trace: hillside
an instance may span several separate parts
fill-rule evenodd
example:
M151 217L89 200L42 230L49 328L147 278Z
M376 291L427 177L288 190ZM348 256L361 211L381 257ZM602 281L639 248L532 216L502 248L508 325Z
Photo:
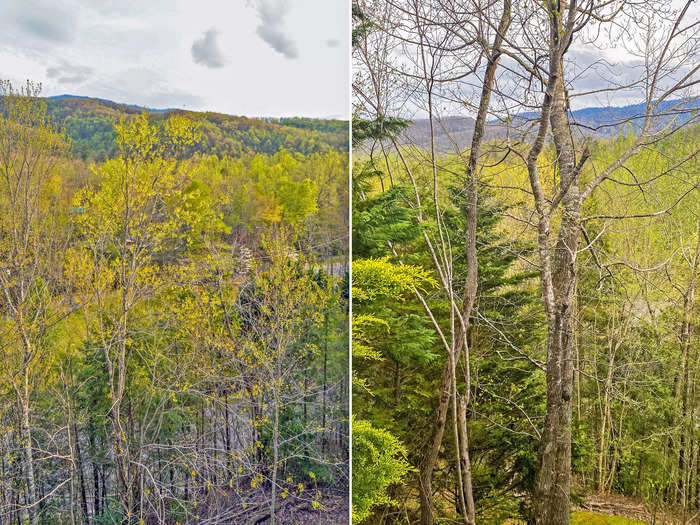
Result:
M197 152L237 157L249 153L273 154L283 150L306 154L333 150L338 151L349 151L348 126L347 121L296 118L270 119L256 119L210 112L199 112L171 109L156 109L118 103L103 99L62 95L46 98L48 114L60 127L64 128L72 140L74 155L79 158L94 160L102 160L116 156L116 149L114 124L119 122L122 118L129 119L145 111L151 114L151 119L157 123L173 113L180 113L199 121L203 139L196 149Z

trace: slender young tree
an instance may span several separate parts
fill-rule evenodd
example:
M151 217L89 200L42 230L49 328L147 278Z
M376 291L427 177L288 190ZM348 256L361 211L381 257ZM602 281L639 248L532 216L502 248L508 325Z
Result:
M56 264L61 248L61 238L52 238L51 232L59 219L53 201L57 193L56 187L60 167L67 148L66 138L55 130L47 116L45 103L38 99L42 86L29 82L17 92L7 80L0 83L0 210L3 218L0 228L0 286L2 310L2 346L5 380L9 381L16 395L20 424L20 436L23 453L22 459L28 521L33 525L37 525L40 519L39 515L32 418L32 391L35 372L45 354L45 339L50 328L60 315L56 297L56 276L52 264Z

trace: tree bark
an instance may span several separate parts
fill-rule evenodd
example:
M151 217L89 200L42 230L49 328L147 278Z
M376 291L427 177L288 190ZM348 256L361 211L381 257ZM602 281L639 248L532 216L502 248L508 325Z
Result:
M557 166L559 174L562 210L561 224L554 250L550 257L547 239L538 239L540 252L551 261L551 266L541 261L544 273L543 292L548 295L547 283L551 283L550 301L548 305L546 379L547 395L545 422L540 444L539 457L539 467L536 479L535 502L536 524L541 525L568 525L570 517L572 399L573 389L573 354L574 344L573 309L577 281L575 269L576 257L580 233L580 200L578 182L578 174L587 157L586 153L577 167L575 160L575 153L570 132L563 80L561 58L554 56L550 63L550 70L553 74L553 85L550 120L557 156Z

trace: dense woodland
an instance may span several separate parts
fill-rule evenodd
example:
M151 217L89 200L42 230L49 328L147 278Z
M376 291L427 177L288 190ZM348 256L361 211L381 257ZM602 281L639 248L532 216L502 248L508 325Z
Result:
M35 83L17 88L4 81L0 89L0 524L342 523L347 521L348 435L347 123L292 120L287 125L219 115L172 112L151 114L92 100L46 101Z
M153 123L158 126L175 114L197 121L200 137L195 147L185 151L190 154L197 153L237 157L255 153L271 155L284 150L307 154L334 151L348 151L350 145L346 121L298 118L256 119L208 112L204 113L179 110L158 110L115 103L107 100L83 97L59 96L47 99L47 112L56 126L60 127L71 140L73 158L102 161L116 157L119 153L115 126L124 118L134 118L144 111L148 112Z
M362 0L354 4L353 235L353 515L356 522L441 524L698 523L700 512L700 303L700 127L697 113L698 25L688 1L675 9L666 2L561 2ZM636 97L641 112L580 132L570 110L579 91ZM603 47L623 44L643 61L632 77L594 75L596 63L583 66L577 61L592 43ZM429 140L413 144L405 131L416 114ZM469 140L448 128L462 111L470 120ZM589 74L585 90L574 89L585 71ZM490 124L505 131L497 136L486 133Z

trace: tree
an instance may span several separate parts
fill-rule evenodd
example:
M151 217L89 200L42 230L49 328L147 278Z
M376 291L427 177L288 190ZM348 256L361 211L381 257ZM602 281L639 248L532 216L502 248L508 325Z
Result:
M20 415L20 438L23 450L23 477L26 484L26 508L29 522L34 525L39 523L32 423L32 383L35 370L43 357L46 339L52 326L67 311L59 306L56 296L59 285L54 265L60 260L63 238L51 236L61 219L54 205L57 199L61 158L67 148L66 138L56 131L47 117L45 104L37 99L41 86L29 82L17 92L7 80L0 83L0 181L2 185L0 208L3 218L0 228L0 289L2 295L2 342L5 380L13 386Z
M298 371L303 368L309 355L318 356L318 349L310 346L300 335L306 333L310 327L319 326L323 321L322 312L329 292L318 285L304 269L305 262L299 253L292 253L293 242L286 231L282 230L263 240L266 257L266 267L241 295L240 317L245 326L245 335L242 343L247 354L251 356L251 374L258 378L262 389L270 391L271 420L270 424L271 438L268 444L272 456L268 476L271 488L270 505L270 520L273 525L278 522L278 493L282 488L281 497L286 498L287 490L280 487L279 472L281 465L297 458L297 454L309 454L298 445L311 429L301 428L298 432L291 426L284 427L282 418L286 412L293 410L307 394L302 383L300 386ZM319 505L317 499L311 502ZM293 452L284 454L285 450Z

